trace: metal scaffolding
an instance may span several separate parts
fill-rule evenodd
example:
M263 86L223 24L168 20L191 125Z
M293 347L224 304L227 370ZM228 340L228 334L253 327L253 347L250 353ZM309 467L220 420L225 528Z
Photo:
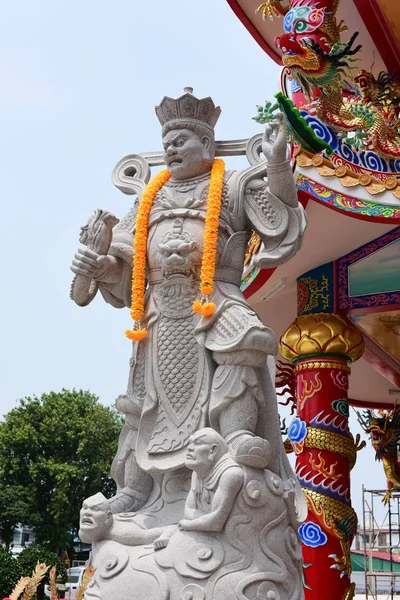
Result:
M384 507L382 500L388 490L368 490L363 488L363 536L365 581L366 599L392 600L399 597L400 591L400 572L394 571L394 556L400 556L400 490L393 490L391 501ZM373 555L378 552L384 552L389 554L390 571L381 571L374 569ZM375 516L379 505L380 516L385 510L384 518L377 520ZM384 538L385 544L381 543Z

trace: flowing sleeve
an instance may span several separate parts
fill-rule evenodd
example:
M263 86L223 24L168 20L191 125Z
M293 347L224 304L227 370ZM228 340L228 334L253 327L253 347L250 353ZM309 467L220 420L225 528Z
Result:
M298 201L292 173L286 165L271 165L268 170L269 177L272 181L270 186L262 179L251 180L246 186L244 201L246 215L251 225L260 236L262 240L262 244L258 253L254 258L254 265L261 268L268 268L275 267L287 261L297 253L301 246L306 224L306 218L304 209ZM280 194L271 192L271 187ZM277 185L280 179L281 185Z
M99 289L105 301L113 306L117 308L130 307L131 303L131 287L134 233L136 221L137 209L136 204L114 229L110 248L108 254L120 260L122 265L121 276L118 282L114 283L99 282Z

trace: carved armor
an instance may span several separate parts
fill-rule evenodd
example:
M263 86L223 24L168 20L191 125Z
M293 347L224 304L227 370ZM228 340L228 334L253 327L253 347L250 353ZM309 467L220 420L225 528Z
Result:
M256 227L265 243L258 257L260 263L270 261L269 252L275 261L280 251L284 260L298 249L304 227L302 209L289 206L270 193L257 165L242 173L226 172L220 219L214 299L217 305L216 314L209 318L201 318L191 310L198 288L209 181L208 174L186 181L169 182L158 192L150 214L148 245L148 287L144 323L148 330L147 340L135 346L125 404L131 402L131 408L125 406L125 411L141 414L136 442L138 463L144 471L154 473L181 467L184 462L184 453L191 433L209 424L221 430L220 415L237 397L237 391L230 392L228 388L240 390L247 415L253 413L253 422L257 421L259 403L264 401L257 370L264 366L268 355L277 354L277 344L273 332L263 325L247 304L239 289L245 250L252 227ZM106 300L117 307L130 304L130 288L132 249L136 211L131 211L115 229L109 253L123 261L123 276L118 284L101 283L100 288ZM221 378L223 370L230 381L223 386L223 398L213 383L214 373L217 368L215 383ZM247 418L247 425L238 429L255 430Z

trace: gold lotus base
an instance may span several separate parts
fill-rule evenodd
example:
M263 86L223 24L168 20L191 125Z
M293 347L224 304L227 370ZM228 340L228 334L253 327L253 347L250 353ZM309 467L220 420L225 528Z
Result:
M333 313L317 313L299 316L280 338L280 351L283 357L289 361L295 361L302 357L324 355L339 355L347 358L353 362L357 360L362 356L364 349L364 343L361 333L350 322L346 317Z

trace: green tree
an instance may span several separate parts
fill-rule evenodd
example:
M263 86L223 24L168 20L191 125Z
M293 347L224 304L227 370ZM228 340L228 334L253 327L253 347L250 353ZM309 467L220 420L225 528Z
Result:
M33 545L23 550L18 556L17 560L19 567L22 576L31 576L32 572L35 568L38 562L43 563L51 567L55 566L57 575L60 575L65 582L66 578L66 566L63 560L58 555L51 551L49 549L39 545ZM49 583L49 571L42 581L36 592L37 600L44 598L44 585Z
M0 537L7 550L8 550L13 540L13 534L16 525L21 522L26 522L30 513L29 506L29 489L19 485L4 485L4 482L0 482Z
M11 593L16 583L22 575L21 567L16 559L12 557L8 550L1 546L0 547L0 598L8 597Z
M18 406L5 415L4 421L0 423L0 478L3 482L3 489L8 487L15 495L14 500L18 500L19 508L12 513L14 522L23 522L34 527L36 542L48 545L58 553L63 549L70 549L78 530L80 504L87 497L99 491L110 497L114 492L114 483L109 475L110 463L116 451L119 432L121 428L121 418L115 410L99 403L98 397L89 392L63 389L60 393L51 392L40 397L20 399Z

